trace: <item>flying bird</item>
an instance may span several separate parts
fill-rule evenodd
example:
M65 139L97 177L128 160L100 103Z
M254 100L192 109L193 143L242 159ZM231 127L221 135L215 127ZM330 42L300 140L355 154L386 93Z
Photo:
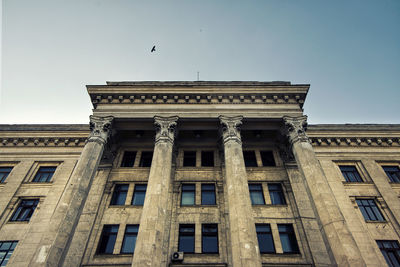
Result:
M152 47L151 52L155 52L156 50L154 45L153 48Z

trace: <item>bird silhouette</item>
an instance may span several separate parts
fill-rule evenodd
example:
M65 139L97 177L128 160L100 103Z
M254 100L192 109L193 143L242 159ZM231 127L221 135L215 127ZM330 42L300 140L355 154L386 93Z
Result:
M155 52L156 50L154 45L153 48L152 47L151 52Z

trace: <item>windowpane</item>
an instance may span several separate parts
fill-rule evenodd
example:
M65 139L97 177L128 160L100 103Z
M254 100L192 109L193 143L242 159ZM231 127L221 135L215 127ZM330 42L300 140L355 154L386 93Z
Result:
M357 199L356 202L363 216L366 221L385 221L385 220L379 209L376 205L375 200L371 199Z
M196 151L184 151L184 159L183 166L187 167L192 166L196 166Z
M286 203L284 195L281 184L275 183L273 184L268 184L269 194L270 192L271 203L274 205L282 205L286 204Z
M137 237L139 226L140 225L127 225L125 231L124 239L122 244L121 253L127 253L129 254L134 253L135 245Z
M179 240L178 251L188 253L194 253L195 237L195 228L194 224L181 224L179 227Z
M201 199L202 205L215 205L216 203L215 189L215 185L213 184L202 184L202 192Z
M201 154L201 165L204 167L213 167L214 165L214 151L202 151Z
M182 188L181 203L182 206L187 205L195 205L195 185L193 184L182 184Z
M260 184L249 184L249 188L251 201L253 205L261 205L265 204L264 198L263 196L262 185Z
M31 199L27 200L22 200L19 205L17 209L13 215L11 219L11 221L29 221L39 201L38 199Z
M274 158L273 153L272 151L260 151L261 158L262 160L263 166L276 166Z
M135 160L137 152L135 151L125 151L124 154L123 159L121 165L121 167L133 167L134 165Z
M203 224L202 227L202 253L218 253L218 229L217 224Z
M133 198L132 201L132 205L135 205L142 206L144 203L146 193L147 185L145 184L136 184L134 190Z
M257 162L255 154L255 151L243 151L243 154L246 168L247 167L258 167Z
M275 251L273 239L271 230L269 224L256 224L256 229L258 242L261 254L262 253L275 253Z
M344 177L347 182L363 182L363 181L357 170L355 166L339 166L340 169Z
M151 167L152 159L153 155L153 151L143 151L141 157L139 166L142 167Z
M298 245L297 242L293 228L293 226L289 224L278 224L278 229L281 241L282 247L284 253L299 253Z
M6 182L5 181L12 169L12 167L0 167L0 183Z
M33 180L31 181L34 182L50 182L53 175L56 169L56 167L40 167Z
M19 241L0 241L0 266L6 266L18 242Z
M400 183L400 170L398 166L383 166L383 168L384 170L391 182L398 183Z
M119 227L119 225L104 225L103 231L100 240L98 251L99 254L112 254L113 252L116 239Z
M400 266L400 251L399 244L397 240L377 240L376 242L389 266L398 267Z
M129 186L128 184L116 184L115 187L111 202L111 205L125 205L126 198Z

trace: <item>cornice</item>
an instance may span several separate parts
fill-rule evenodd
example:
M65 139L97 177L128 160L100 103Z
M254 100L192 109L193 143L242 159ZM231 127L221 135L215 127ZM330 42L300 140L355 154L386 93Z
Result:
M317 146L346 147L354 147L358 146L371 147L400 147L400 136L392 137L354 137L350 136L346 137L339 137L334 135L330 135L321 137L315 136L309 137L310 140L313 146Z
M0 147L58 147L84 147L87 137L83 137L78 137L22 137L17 137L19 138L11 137L0 137Z

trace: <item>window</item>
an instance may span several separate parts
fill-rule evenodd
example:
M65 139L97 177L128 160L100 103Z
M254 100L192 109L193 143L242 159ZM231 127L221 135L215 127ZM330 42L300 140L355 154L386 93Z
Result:
M113 194L110 205L125 205L125 202L129 186L128 184L116 184L114 190Z
M268 184L269 194L270 192L271 204L274 205L285 205L286 203L284 195L281 184L277 183L270 183L272 184Z
M202 151L201 154L201 166L206 167L214 167L214 151Z
M400 266L400 251L399 244L397 240L377 240L378 247L379 247L384 257L387 262L388 266L392 267L396 267Z
M275 253L275 249L272 234L271 229L269 224L256 224L256 228L257 236L259 247L261 253Z
M218 253L218 229L217 224L203 224L202 227L202 253Z
M257 162L255 154L255 151L243 151L243 154L246 168L247 167L258 167Z
M264 197L263 194L262 185L260 184L249 184L250 197L251 199L252 205L264 205L265 203Z
M396 183L400 183L400 171L399 167L395 166L383 166L383 168L384 170L391 182Z
M195 205L195 184L182 184L181 204L181 206L190 205Z
M133 167L134 165L135 160L137 152L135 151L125 151L124 154L123 159L121 165L121 167Z
M357 170L355 166L339 166L340 169L347 183L348 182L363 182L363 181Z
M56 167L40 167L33 180L31 181L34 182L50 182L53 175L56 169Z
M11 221L29 221L32 215L38 204L39 200L40 199L25 199L21 201L17 209L14 213L11 219Z
M152 159L153 155L153 151L142 151L139 167L151 167Z
M183 166L186 167L192 167L196 166L196 151L184 151L184 157Z
M195 237L195 225L193 224L180 224L179 227L179 238L178 251L188 253L194 253Z
M275 160L274 159L273 152L271 151L260 151L261 159L264 167L265 166L276 166Z
M278 229L282 246L283 252L286 253L299 253L299 250L293 227L291 224L278 224Z
M375 199L356 199L357 204L363 216L366 221L385 221L374 200Z
M12 167L0 167L0 183L4 183L9 174L12 170Z
M132 205L144 206L143 205L144 203L147 186L146 184L136 184L134 190L133 198L132 201Z
M0 266L6 266L16 246L18 242L19 241L0 241Z
M139 227L139 225L126 225L124 237L121 250L121 253L127 254L131 254L134 253L137 236Z
M204 205L215 205L216 203L215 189L215 185L213 184L202 184L201 187L201 204Z
M113 254L114 247L119 227L119 225L104 225L100 240L100 241L98 249L98 254Z

